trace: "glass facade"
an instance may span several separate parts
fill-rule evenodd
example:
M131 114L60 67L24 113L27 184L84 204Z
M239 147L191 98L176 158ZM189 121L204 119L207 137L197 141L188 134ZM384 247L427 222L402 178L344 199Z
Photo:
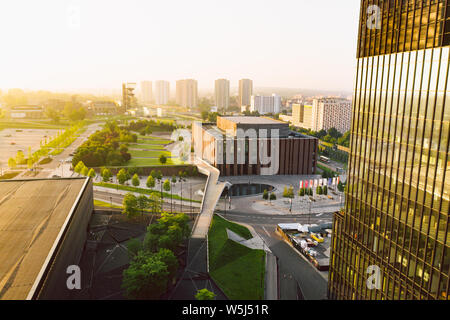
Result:
M331 248L328 295L330 299L448 299L450 257L448 224L450 183L449 131L450 117L449 66L449 13L447 1L364 1L361 6L361 20L359 33L357 71L353 111L346 205L345 210L335 215ZM367 11L370 5L378 5L381 10L381 29L372 30L367 27ZM368 285L372 273L367 271L369 266L379 266L379 284L374 288Z

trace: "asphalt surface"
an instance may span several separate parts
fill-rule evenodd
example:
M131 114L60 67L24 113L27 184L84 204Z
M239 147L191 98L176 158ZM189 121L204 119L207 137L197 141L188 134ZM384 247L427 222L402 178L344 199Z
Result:
M226 218L232 221L248 224L252 226L255 230L263 239L275 256L278 256L279 274L279 294L281 300L295 300L299 299L312 300L319 300L326 299L327 291L327 273L318 271L315 267L288 244L276 233L276 226L280 223L314 223L318 224L331 221L333 213L314 214L310 216L308 214L298 215L273 216L265 214L257 214L241 212L233 210L226 214L222 212Z

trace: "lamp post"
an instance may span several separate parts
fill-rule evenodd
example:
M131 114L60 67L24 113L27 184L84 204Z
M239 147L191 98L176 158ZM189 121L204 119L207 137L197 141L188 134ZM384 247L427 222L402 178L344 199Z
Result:
M290 207L289 212L292 213L292 202L293 202L291 197L290 199Z
M310 224L311 214L312 204L312 200L309 199L309 205L310 203L309 209L308 224Z

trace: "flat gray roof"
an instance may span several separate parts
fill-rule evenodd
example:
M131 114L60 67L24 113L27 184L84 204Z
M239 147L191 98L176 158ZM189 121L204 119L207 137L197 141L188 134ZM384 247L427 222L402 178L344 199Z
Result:
M86 179L58 179L36 180L12 180L0 182L0 299L11 300L25 300L41 270L69 214L84 186Z

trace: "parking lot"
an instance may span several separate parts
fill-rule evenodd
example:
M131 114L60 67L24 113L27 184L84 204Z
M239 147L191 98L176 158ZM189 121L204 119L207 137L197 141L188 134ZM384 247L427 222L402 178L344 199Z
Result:
M31 148L32 153L36 151L40 148L40 142L44 140L47 137L53 136L57 134L58 130L52 129L5 129L0 132L0 166L5 167L7 166L8 158L15 157L19 149L23 151L26 158L28 153L28 149Z

